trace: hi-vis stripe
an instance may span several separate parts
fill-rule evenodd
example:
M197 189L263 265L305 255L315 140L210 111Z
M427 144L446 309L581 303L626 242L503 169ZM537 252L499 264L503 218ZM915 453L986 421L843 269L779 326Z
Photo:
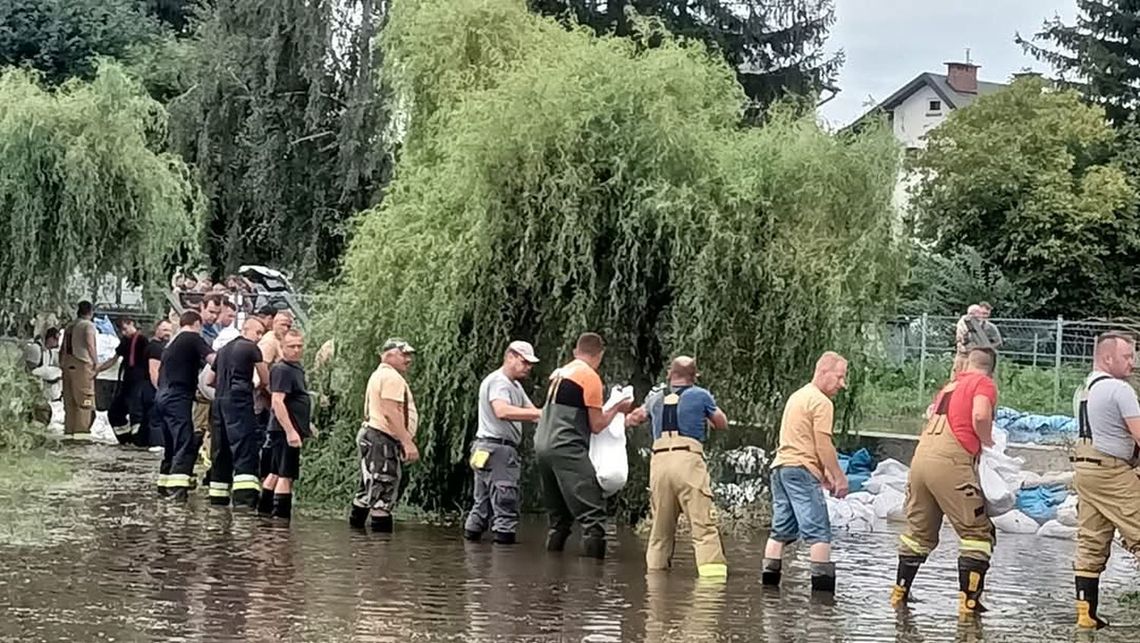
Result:
M243 490L260 490L261 485L258 479L255 475L245 474L239 474L234 476L232 488L234 491Z
M168 485L169 476L166 474L159 474L158 478L157 487L167 487Z
M930 549L922 545L915 539L905 534L900 536L900 542L917 555L926 555L930 553Z
M132 426L128 425L113 427L111 428L116 436L128 435L127 434L133 433Z
M166 486L172 488L189 488L190 484L190 476L186 474L170 474L167 479Z
M992 555L992 543L985 541L970 539L962 539L960 543L960 550L964 552L967 551L975 551L984 553L988 555Z
M229 484L222 482L211 482L209 489L209 497L229 497L230 493Z

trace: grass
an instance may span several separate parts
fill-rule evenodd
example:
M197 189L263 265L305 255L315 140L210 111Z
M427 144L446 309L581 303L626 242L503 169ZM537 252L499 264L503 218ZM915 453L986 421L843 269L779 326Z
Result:
M49 514L55 512L50 503L42 502L42 498L51 488L66 484L72 479L72 469L54 454L44 450L35 450L22 453L0 452L0 540L10 544L33 544L45 542L48 536L46 525L50 524Z
M935 393L946 381L951 368L951 360L945 358L927 360L921 391L919 385L920 362L911 360L901 364L879 364L869 367L861 394L862 421L859 426L863 430L909 433L917 433L921 428L923 416ZM1082 365L1063 365L1060 370L1060 391L1058 396L1056 388L1058 373L1053 368L1037 367L1012 363L999 364L997 375L1000 405L1021 411L1047 415L1055 414L1072 415L1072 393L1087 376L1088 368Z

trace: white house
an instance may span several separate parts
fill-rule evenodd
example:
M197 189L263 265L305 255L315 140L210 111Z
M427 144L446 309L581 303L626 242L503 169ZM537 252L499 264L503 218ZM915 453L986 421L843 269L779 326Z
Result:
M910 150L925 147L925 134L941 124L953 110L967 106L980 96L998 91L1007 86L1002 83L979 81L977 77L979 66L970 62L947 62L947 74L922 73L859 118L852 126L856 126L861 122L884 112L896 138L905 149Z

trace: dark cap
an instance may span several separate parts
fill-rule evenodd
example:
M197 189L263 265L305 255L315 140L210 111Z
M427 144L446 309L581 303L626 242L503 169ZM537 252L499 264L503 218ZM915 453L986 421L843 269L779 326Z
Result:
M276 315L279 309L271 305L265 305L257 310L256 315L259 316L265 316L272 317Z
M405 340L398 338L390 338L385 341L380 350L381 355L391 350L398 350L405 354L413 354L416 352L413 346Z

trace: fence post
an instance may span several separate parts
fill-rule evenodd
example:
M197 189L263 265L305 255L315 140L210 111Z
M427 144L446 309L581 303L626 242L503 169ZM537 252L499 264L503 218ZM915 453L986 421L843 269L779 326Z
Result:
M919 395L919 399L923 399L925 394L924 391L926 363L928 318L928 314L923 312L921 324L920 351L919 376L918 389Z
M1055 335L1056 336L1055 345L1055 370L1054 393L1054 404L1053 411L1059 410L1060 399L1061 379L1062 348L1063 330L1063 316L1057 315Z

